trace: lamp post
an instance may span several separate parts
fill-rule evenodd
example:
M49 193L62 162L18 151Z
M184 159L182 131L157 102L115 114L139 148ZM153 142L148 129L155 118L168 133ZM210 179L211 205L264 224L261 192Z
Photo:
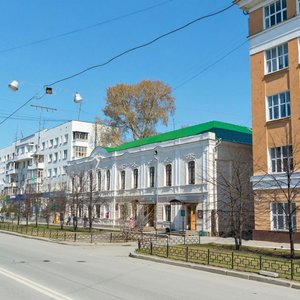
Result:
M83 98L81 96L77 91L74 96L74 102L80 105L79 106L78 120L78 122L80 118L81 108Z
M154 152L154 156L153 156L156 161L156 169L155 176L156 174L155 191L155 222L155 228L157 231L158 214L158 183L158 152L156 149Z

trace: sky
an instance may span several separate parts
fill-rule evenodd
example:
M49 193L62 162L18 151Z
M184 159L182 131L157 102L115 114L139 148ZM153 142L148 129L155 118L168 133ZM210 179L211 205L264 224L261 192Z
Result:
M148 42L199 17L215 12L231 4L231 0L62 0L0 0L0 9L3 13L0 22L0 122L15 110L32 98L34 98L13 116L0 125L0 149L43 128L51 128L70 120L77 120L79 116L81 121L94 122L96 117L105 118L102 111L105 105L106 89L119 83L135 84L143 80L160 80L171 86L176 106L175 116L169 120L168 128L159 124L158 131L163 132L215 120L251 127L249 47L247 40L248 30L248 17L236 6L216 16L199 21L148 46L129 53L100 68L96 68L79 76L53 85L53 94L37 99L43 95L45 86L95 65L101 64L124 51ZM19 90L13 93L7 85L13 80L19 80ZM73 102L75 92L79 92L83 99L80 114L79 105ZM38 109L30 105L49 107L56 110Z

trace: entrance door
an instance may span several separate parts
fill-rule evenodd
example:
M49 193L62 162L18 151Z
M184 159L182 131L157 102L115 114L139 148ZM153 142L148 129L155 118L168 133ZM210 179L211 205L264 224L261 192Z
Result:
M145 205L144 208L144 221L146 226L150 226L153 227L154 225L154 221L155 205L153 204L148 204L150 205Z
M196 230L196 211L195 207L192 207L190 211L190 229L192 230Z
M187 222L189 223L187 223L189 231L190 230L196 230L196 205L190 205L192 204L188 205L187 209L188 213L188 217Z

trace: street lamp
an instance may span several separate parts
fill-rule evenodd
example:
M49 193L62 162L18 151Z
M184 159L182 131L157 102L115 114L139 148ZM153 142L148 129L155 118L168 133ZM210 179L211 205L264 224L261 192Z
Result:
M77 91L74 96L74 102L80 105L79 108L78 119L79 121L81 110L81 106L83 98L81 96Z
M14 80L7 86L13 91L18 91L19 87L19 82L15 80Z

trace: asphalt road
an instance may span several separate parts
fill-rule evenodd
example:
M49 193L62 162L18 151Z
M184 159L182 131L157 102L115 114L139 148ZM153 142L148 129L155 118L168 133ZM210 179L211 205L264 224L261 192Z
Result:
M0 291L1 299L28 299L32 300L55 299L152 299L201 299L210 300L227 299L234 300L263 299L281 300L300 299L300 291L288 288L210 273L147 261L139 260L128 257L129 252L133 251L136 246L120 245L92 245L84 246L59 244L9 235L0 233Z

